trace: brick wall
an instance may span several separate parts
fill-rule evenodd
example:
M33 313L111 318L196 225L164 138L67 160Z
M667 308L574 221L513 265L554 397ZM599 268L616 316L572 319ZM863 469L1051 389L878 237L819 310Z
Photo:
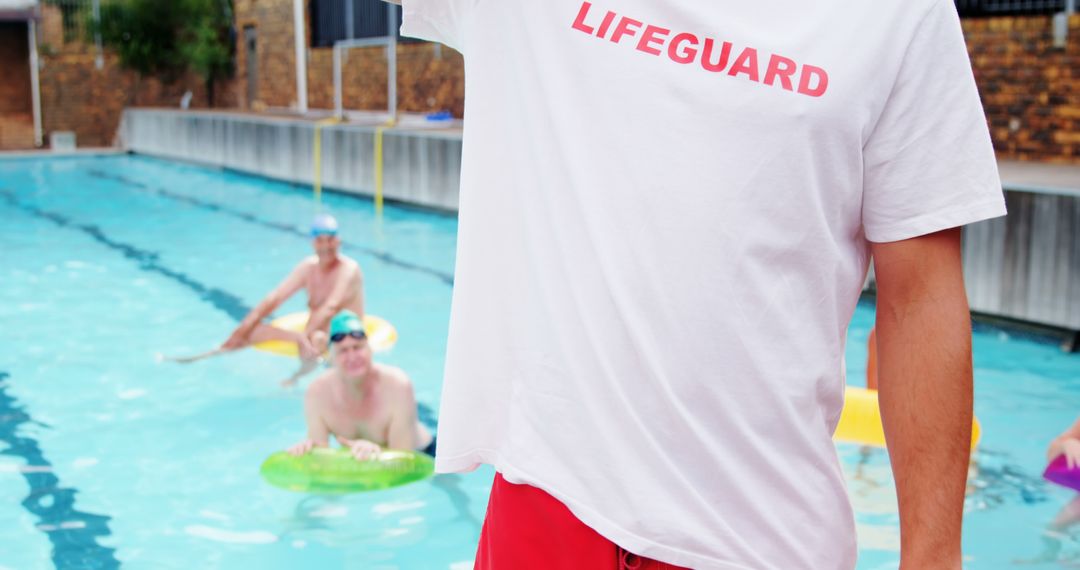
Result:
M257 74L256 108L265 107L292 107L296 105L295 72L295 42L293 30L293 0L235 0L234 6L237 34L237 59L236 72L238 80L242 85L240 101L242 106L246 107L246 96L248 65L244 34L245 27L251 26L256 30L258 59L255 63Z
M398 62L398 110L405 112L429 112L447 110L461 118L464 110L464 64L462 56L452 49L425 42L421 43L400 43L397 50ZM342 96L344 108L356 110L387 110L387 64L384 47L347 49L342 63ZM309 107L333 109L333 83L332 50L328 48L315 48L310 50L308 74Z
M96 53L93 46L79 40L64 42L59 10L54 6L44 6L39 39L40 77L43 130L47 144L48 134L53 131L75 131L78 146L107 146L113 143L123 108L129 106L147 106L178 107L185 92L190 90L193 94L191 108L204 108L208 106L207 90L204 81L191 74L176 78L143 77L121 66L118 57L106 51L101 70L96 67ZM225 81L215 86L215 107L233 107L237 105L236 88L233 82Z
M114 54L105 54L103 69L96 69L94 53L61 53L43 57L40 76L43 130L47 135L53 131L74 131L79 146L107 146L112 144L123 109L129 106L178 107L185 92L189 90L193 93L191 108L206 108L208 103L205 85L198 77L189 76L169 81L154 77L143 77L122 67ZM235 97L230 97L227 84L223 89L217 89L216 102L224 106L235 106Z
M63 26L63 19L60 9L54 5L41 5L41 18L38 22L37 31L39 50L45 53L50 53L61 50L74 51L80 48L81 44L74 42L65 45ZM88 45L85 49L89 49Z
M974 69L999 157L1032 161L1080 163L1080 15L1073 15L1070 21L1067 46L1063 49L1053 47L1051 17L1002 17L965 20L963 24Z
M234 9L237 25L237 79L241 94L246 93L248 65L243 29L251 25L256 31L258 60L255 64L258 77L254 108L296 106L295 52L292 0L235 0ZM456 116L462 116L464 105L464 67L461 55L447 47L424 43L403 43L398 46L398 102L400 111L419 112L449 110ZM346 109L383 110L387 108L386 93L387 67L383 48L350 49L342 69L343 103ZM333 109L333 83L332 48L308 48L308 104L311 109Z

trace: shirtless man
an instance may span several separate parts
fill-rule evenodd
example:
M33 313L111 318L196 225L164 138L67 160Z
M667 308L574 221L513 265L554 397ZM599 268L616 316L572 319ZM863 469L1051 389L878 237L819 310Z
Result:
M320 214L314 219L311 230L315 254L301 261L290 274L249 313L221 346L217 352L231 351L269 340L281 340L295 342L298 346L302 365L292 376L281 383L285 386L292 386L303 376L314 369L327 346L326 329L332 317L344 308L362 316L364 309L361 269L356 261L339 253L338 222L329 214ZM262 321L301 288L307 291L310 316L303 333L276 328Z
M307 438L287 450L294 455L303 455L315 447L328 447L330 434L334 436L342 446L349 447L355 459L364 460L376 455L384 448L421 451L434 456L435 438L418 420L417 405L411 380L401 369L374 363L361 319L352 311L343 311L332 319L329 336L333 366L314 380L305 394L305 413L307 425Z

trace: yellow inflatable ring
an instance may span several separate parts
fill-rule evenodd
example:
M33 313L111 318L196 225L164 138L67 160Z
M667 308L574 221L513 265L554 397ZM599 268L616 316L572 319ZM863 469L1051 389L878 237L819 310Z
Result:
M845 402L839 423L834 434L834 440L850 443L881 447L886 447L884 432L878 404L878 395L876 391L855 387L846 387ZM971 449L974 450L981 436L981 427L977 419L973 419Z
M373 351L380 352L388 350L397 342L398 336L395 327L385 319L372 315L365 315L363 319L369 343ZM308 311L288 314L273 320L270 324L277 328L297 332L301 332L305 329L309 315ZM296 357L300 356L296 344L288 341L273 340L253 345L253 348L263 351L284 356Z

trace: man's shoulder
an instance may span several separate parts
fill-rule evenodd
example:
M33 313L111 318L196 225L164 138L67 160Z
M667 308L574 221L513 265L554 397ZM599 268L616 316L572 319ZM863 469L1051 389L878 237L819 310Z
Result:
M305 392L305 400L312 401L321 401L326 397L329 392L330 385L333 380L334 370L328 369L316 377L307 388Z
M348 256L343 254L339 254L339 258L344 267L351 271L353 270L360 271L360 265L358 261Z
M309 256L305 257L296 265L296 270L301 271L309 271L318 265L318 257L314 255Z
M412 381L404 370L394 366L377 363L373 363L379 374L382 381L387 389L397 392L412 389Z

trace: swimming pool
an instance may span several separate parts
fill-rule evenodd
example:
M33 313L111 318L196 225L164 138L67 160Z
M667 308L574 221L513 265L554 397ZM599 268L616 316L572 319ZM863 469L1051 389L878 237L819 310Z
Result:
M470 568L492 474L490 469L375 493L333 498L288 493L268 486L257 475L265 455L304 436L300 391L284 391L276 384L292 370L293 362L253 350L187 366L157 363L155 353L199 352L220 342L243 315L310 250L305 228L313 211L308 189L233 173L133 156L0 160L0 432L0 568L236 568L241 567ZM1004 568L1054 545L1043 540L1043 528L1072 495L1038 480L1046 442L1074 420L1080 408L1080 357L1061 354L1056 348L991 331L976 334L977 413L985 430L966 518L965 552L969 569ZM369 201L327 194L323 201L342 222L344 250L364 267L368 309L396 324L401 340L382 360L403 367L413 377L421 404L437 411L452 281L456 220L450 216L390 206L377 224ZM840 446L858 515L862 569L895 568L898 555L897 515L886 454ZM861 383L872 306L860 306L852 324L847 358L852 384ZM1080 544L1065 536L1057 560L1080 560ZM298 297L278 313L302 308Z

